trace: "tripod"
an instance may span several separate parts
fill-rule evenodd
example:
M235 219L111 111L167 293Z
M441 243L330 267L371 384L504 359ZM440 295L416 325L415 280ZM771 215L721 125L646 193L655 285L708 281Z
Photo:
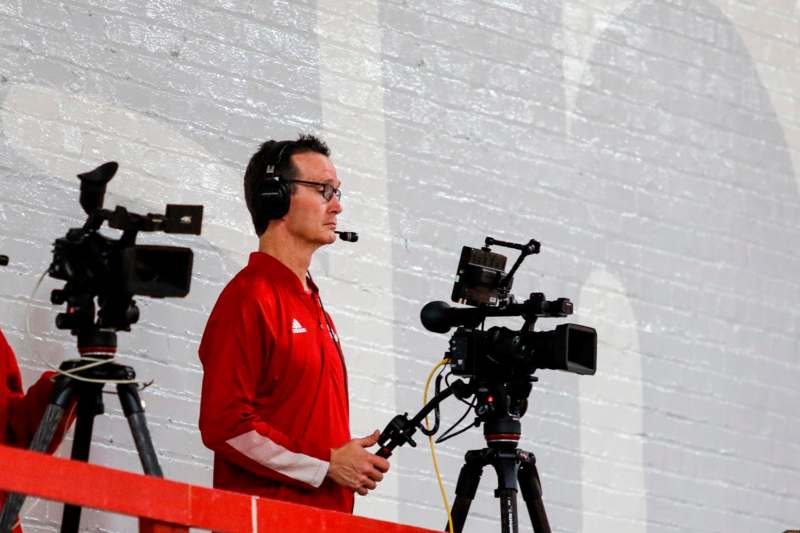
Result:
M73 403L77 401L77 419L71 455L72 460L88 462L94 418L105 411L102 397L104 385L109 382L117 382L117 391L123 412L128 421L144 473L151 476L163 477L146 423L144 411L135 383L135 372L132 367L110 362L90 366L85 358L111 359L116 351L117 340L115 331L93 329L87 333L78 334L78 349L82 358L64 361L59 368L66 373L58 376L47 408L30 445L30 450L44 452L49 448L60 422ZM0 533L5 533L11 530L25 499L24 494L10 493L0 514ZM68 504L64 506L61 533L77 533L80 521L81 507ZM80 379L71 377L67 374L77 375Z
M472 502L476 494L484 466L491 465L496 471L498 478L498 487L495 491L495 497L500 498L502 533L518 533L517 495L517 480L533 526L536 533L551 533L542 498L541 485L533 454L517 448L517 443L521 435L521 426L518 419L506 415L501 418L485 422L484 433L488 447L478 450L469 450L465 456L465 463L459 474L451 516L455 533L461 533Z
M452 395L462 399L477 395L480 405L475 409L484 425L484 435L488 446L482 449L468 451L457 482L456 495L451 514L454 532L461 533L472 502L476 494L484 467L491 465L498 474L498 487L494 493L501 503L501 533L518 533L517 495L517 482L522 493L535 533L551 533L542 498L542 491L534 455L517 447L522 432L519 417L527 410L527 397L536 378L531 376L526 380L503 384L491 388L457 380L438 393L410 420L407 413L395 416L387 425L378 440L379 449L375 454L388 459L396 447L405 444L416 445L412 437L425 417L443 401ZM446 524L445 531L450 531Z

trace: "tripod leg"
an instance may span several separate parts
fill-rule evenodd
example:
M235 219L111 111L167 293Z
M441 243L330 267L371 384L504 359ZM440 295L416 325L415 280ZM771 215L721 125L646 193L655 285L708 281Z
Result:
M498 477L498 487L495 492L495 496L500 500L501 522L501 533L518 533L517 498L518 453L515 448L511 450L496 450L493 456L492 465L495 469Z
M501 517L501 533L518 533L517 509L516 490L498 489L494 495L500 499Z
M84 385L78 404L78 411L75 431L71 455L71 459L84 462L88 462L92 437L94 417L103 412L102 395L102 384ZM65 504L62 517L61 533L78 533L82 510L80 506Z
M144 413L144 409L140 400L135 384L118 384L117 389L123 411L128 421L143 469L146 475L158 477L163 477L163 473L159 464L155 450L151 440Z
M524 499L535 533L552 533L550 528L542 498L542 491L541 484L533 455L526 452L520 452L521 462L518 472L519 484L523 499Z
M75 382L68 378L62 377L57 379L55 387L52 393L50 403L47 407L29 447L31 451L45 452L49 447L55 434L56 430L71 402L72 395L76 392ZM0 513L0 533L5 533L11 530L24 503L26 495L16 493L9 493Z
M453 529L455 533L461 533L472 502L476 494L482 473L484 463L475 460L471 450L466 456L466 462L460 471L456 489L456 497L451 510L451 517L453 524ZM449 532L449 524L446 524L444 530Z

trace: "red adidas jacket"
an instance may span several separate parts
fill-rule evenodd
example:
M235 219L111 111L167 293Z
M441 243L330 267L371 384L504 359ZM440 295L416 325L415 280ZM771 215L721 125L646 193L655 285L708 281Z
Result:
M28 389L27 395L23 391L21 375L13 351L0 330L0 443L27 449L47 406L54 383L51 379L55 372L45 372L36 383ZM73 418L70 412L63 420L50 447L50 452L56 448L67 426ZM6 495L0 490L0 507L4 503ZM21 528L17 526L13 533L21 533Z
M199 350L204 371L199 425L203 441L214 453L214 487L352 513L354 493L326 478L332 448L338 448L350 440L346 372L343 360L336 346L332 321L325 319L316 287L308 294L297 276L279 261L264 253L256 252L250 255L249 263L223 290L208 320Z

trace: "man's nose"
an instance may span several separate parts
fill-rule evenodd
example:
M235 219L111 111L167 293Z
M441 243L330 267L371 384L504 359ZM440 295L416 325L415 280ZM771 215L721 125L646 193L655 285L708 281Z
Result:
M343 208L340 199L335 196L337 195L334 195L331 199L329 203L329 210L337 214L342 212Z

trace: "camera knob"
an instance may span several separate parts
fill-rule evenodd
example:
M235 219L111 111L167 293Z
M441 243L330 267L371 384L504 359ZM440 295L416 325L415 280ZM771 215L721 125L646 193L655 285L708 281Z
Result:
M140 316L139 309L135 302L131 302L125 314L125 318L129 324L133 324L137 323Z
M62 289L54 289L51 293L51 297L50 299L52 304L59 305L63 304L66 300L66 295Z
M62 330L73 329L74 323L74 315L67 313L59 313L56 317L55 322L57 328Z
M482 416L490 414L495 412L494 398L492 396L488 396L485 403L480 403L477 407L475 411L478 416Z

